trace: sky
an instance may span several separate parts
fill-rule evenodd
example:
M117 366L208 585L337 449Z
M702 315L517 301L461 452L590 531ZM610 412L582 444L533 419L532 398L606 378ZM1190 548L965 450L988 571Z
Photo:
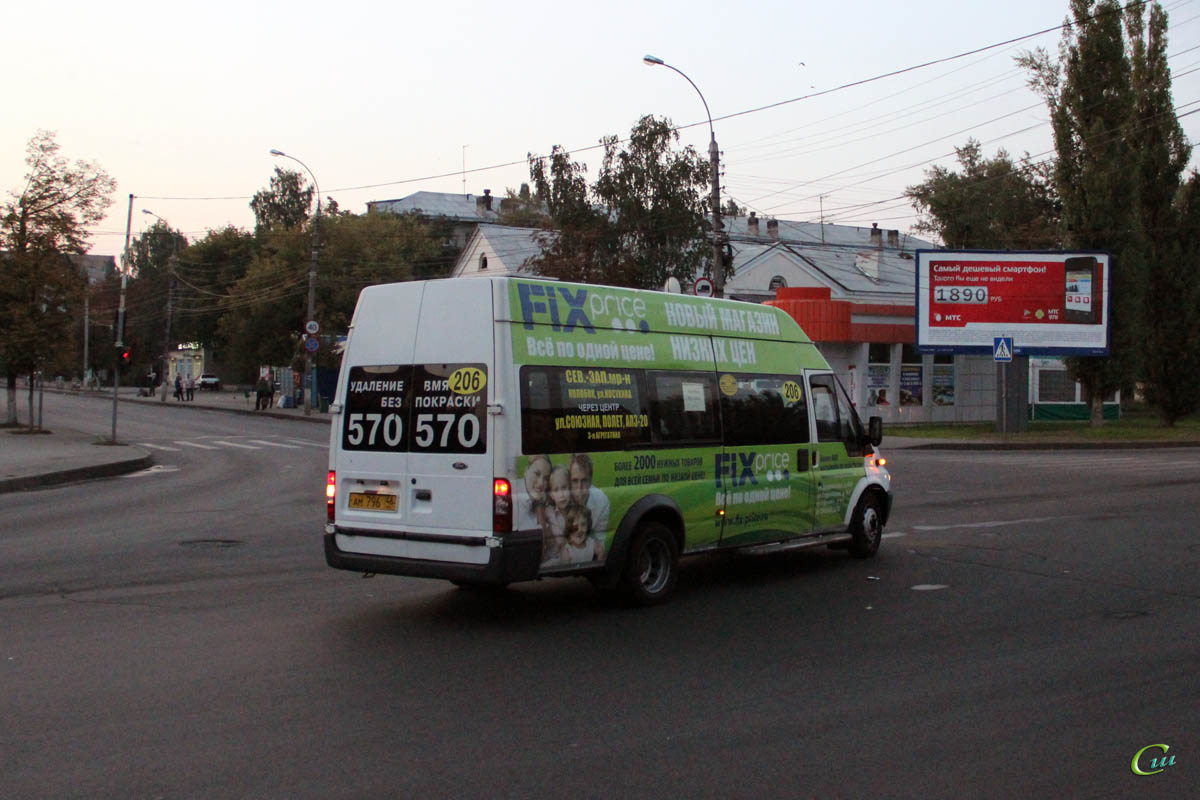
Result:
M276 166L304 169L268 153L274 147L300 160L342 209L362 213L368 201L400 198L420 190L502 196L529 179L526 157L561 145L597 177L601 136L627 134L642 115L664 116L680 127L681 142L707 155L710 130L701 98L681 75L641 60L651 53L684 73L704 95L722 155L722 195L762 216L911 230L915 211L901 195L934 165L955 166L954 149L973 136L990 156L1003 147L1010 155L1046 158L1054 149L1046 109L1012 59L1037 46L1057 54L1061 30L958 58L952 57L1059 26L1068 14L1067 0L940 0L754 3L538 0L410 2L211 1L206 3L64 1L54 4L22 3L8 9L0 40L0 66L8 77L0 137L0 191L19 194L26 171L25 146L39 129L55 131L63 157L98 162L118 183L107 218L92 230L92 254L116 255L124 246L128 209L135 237L161 217L192 240L227 224L252 229L251 195L267 186ZM1200 0L1166 0L1174 97L1180 115L1200 107ZM1189 141L1200 139L1200 113L1180 119Z

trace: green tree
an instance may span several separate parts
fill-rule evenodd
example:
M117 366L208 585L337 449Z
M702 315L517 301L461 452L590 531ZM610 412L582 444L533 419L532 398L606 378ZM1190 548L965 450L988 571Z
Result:
M0 208L0 250L7 251L0 261L0 368L5 374L7 386L7 425L16 425L16 378L77 349L77 323L82 317L82 302L87 278L65 256L87 252L87 228L101 220L116 182L94 162L70 161L60 155L54 132L40 131L27 144L25 186Z
M1142 331L1147 399L1156 407L1165 426L1173 426L1176 420L1197 408L1196 368L1200 366L1200 342L1196 336L1200 326L1200 274L1197 270L1196 249L1188 237L1196 234L1196 179L1194 175L1180 204L1180 186L1191 152L1175 113L1166 54L1168 18L1160 3L1152 3L1147 11L1145 4L1128 5L1124 16L1130 45L1135 112L1131 135L1136 161L1138 207L1144 232L1147 268ZM1181 214L1187 218L1190 231L1181 235Z
M205 236L180 251L177 271L175 312L173 326L177 340L199 342L222 353L226 352L225 342L218 336L218 325L221 313L220 301L247 272L259 249L259 243L253 234L234 226L208 231Z
M603 138L605 153L598 179L589 189L585 167L556 145L547 158L530 158L531 178L536 191L549 212L549 226L539 238L544 253L528 265L537 272L560 279L599 284L648 288L659 288L670 275L688 282L707 265L711 246L706 240L705 204L709 173L709 164L690 147L674 149L679 137L668 120L645 116L634 126L626 148L621 148L616 137Z
M933 235L951 249L1046 249L1059 246L1058 217L1059 211L1049 171L1045 165L1035 165L1026 158L1015 164L1002 148L990 159L983 158L980 144L972 139L956 150L960 172L937 165L926 171L926 180L905 190L920 217L915 227L918 231Z
M287 230L300 228L308 218L315 194L313 187L308 186L300 172L275 167L274 174L270 180L269 187L261 190L255 194L249 204L255 216L256 222L255 233L261 236L267 231L277 229Z
M619 150L616 136L604 139L605 153L599 176L593 188L595 195L605 205L619 245L614 265L617 274L624 277L623 285L659 289L670 276L687 284L710 265L712 247L706 236L709 225L705 218L710 179L710 163L689 146L678 152L672 148L680 138L670 121L646 115L633 128L626 148Z
M444 249L447 231L414 215L376 214L357 215L339 212L322 218L314 308L323 335L335 335L347 331L361 288L372 284L444 276L456 255ZM307 287L311 254L309 234L295 230L273 230L264 236L244 275L235 282L220 303L222 314L217 333L229 362L243 375L252 377L263 364L302 366L304 358L302 327L307 315ZM317 366L334 367L338 361L331 347L321 347L316 356Z
M531 193L529 183L521 183L519 190L515 191L510 188L506 190L506 196L500 205L499 218L500 224L510 226L535 228L547 226L549 218L544 204L538 195Z
M1139 162L1132 133L1136 122L1136 106L1131 64L1126 52L1122 26L1122 6L1115 0L1070 0L1070 26L1065 29L1058 63L1041 50L1024 55L1018 62L1030 70L1030 85L1042 93L1050 111L1057 154L1054 179L1062 206L1063 245L1070 249L1103 249L1113 253L1110 274L1110 356L1106 358L1067 358L1068 373L1082 384L1091 404L1091 419L1094 426L1103 425L1102 397L1118 389L1131 387L1141 368L1141 320L1143 288L1145 284L1144 239L1137 211L1138 186L1137 171L1129 166Z
M131 347L132 359L138 380L152 368L157 374L162 375L161 357L168 343L165 339L168 301L171 290L170 259L187 247L187 238L161 220L157 220L153 225L131 242L132 277L127 286L127 310L124 343ZM172 338L178 340L178 328L172 320Z
M245 381L253 379L260 365L293 364L300 351L300 338L306 310L310 238L295 231L278 230L264 233L260 247L243 276L234 283L227 294L219 300L221 315L218 325L218 337L224 342L223 361L233 367Z

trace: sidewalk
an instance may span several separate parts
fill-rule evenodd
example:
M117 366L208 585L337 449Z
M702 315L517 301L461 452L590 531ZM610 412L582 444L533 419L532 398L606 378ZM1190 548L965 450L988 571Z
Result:
M19 429L12 430L0 429L0 494L89 479L125 474L148 468L155 463L149 451L130 444L109 445L101 436L68 429L54 424L51 433L24 433ZM243 391L196 391L193 401L177 401L168 395L165 403L157 397L138 397L136 388L119 388L119 401L158 405L180 409L197 409L275 417L300 422L328 424L330 415L316 410L306 416L303 407L296 409L276 408L256 412L253 392L247 397ZM85 392L88 397L111 402L111 389ZM85 393L72 390L60 390L47 386L45 392L78 395Z

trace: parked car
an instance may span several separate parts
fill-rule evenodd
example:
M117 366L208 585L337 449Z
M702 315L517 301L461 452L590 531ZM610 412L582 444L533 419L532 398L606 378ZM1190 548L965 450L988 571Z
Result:
M200 389L210 389L216 391L221 390L221 383L218 377L212 374L201 374L197 380L197 387Z

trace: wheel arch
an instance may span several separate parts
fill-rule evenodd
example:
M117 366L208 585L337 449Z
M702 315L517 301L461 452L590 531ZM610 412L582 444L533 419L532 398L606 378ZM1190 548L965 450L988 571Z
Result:
M661 523L672 532L679 553L683 554L685 528L682 511L676 501L668 496L660 494L648 494L636 501L624 515L616 529L606 560L603 582L607 585L616 585L624 568L632 538L641 524L652 521Z
M882 524L887 524L890 508L887 491L882 485L863 476L858 482L847 506L844 517L844 524L848 529L851 524L860 502L868 492L876 494L878 498Z

